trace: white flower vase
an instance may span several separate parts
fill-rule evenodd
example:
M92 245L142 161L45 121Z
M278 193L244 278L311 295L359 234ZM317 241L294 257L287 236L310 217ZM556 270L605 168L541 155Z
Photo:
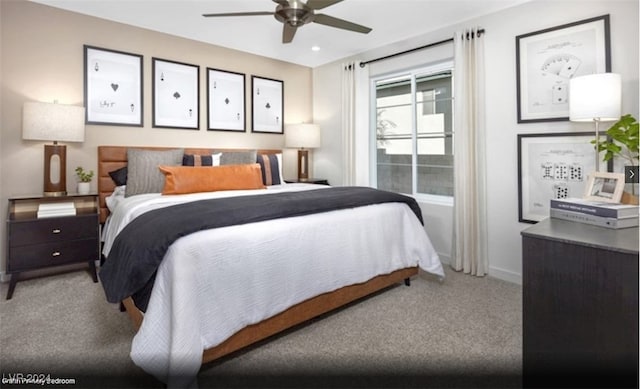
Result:
M78 194L85 195L90 193L90 182L79 182L78 185Z

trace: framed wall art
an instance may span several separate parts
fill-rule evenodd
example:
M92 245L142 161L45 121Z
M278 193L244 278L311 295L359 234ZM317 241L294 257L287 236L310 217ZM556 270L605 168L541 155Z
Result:
M283 92L283 81L264 78L256 76L252 76L252 132L284 134L284 130L283 121L284 121L283 114L284 99Z
M246 131L245 120L246 113L245 102L245 74L207 68L207 82L208 130L223 131L237 131L242 132Z
M142 55L135 54L84 45L84 88L85 120L86 124L137 126L143 126L143 75Z
M535 223L549 216L550 200L574 197L580 198L584 196L588 176L595 171L595 153L594 146L590 142L596 137L594 132L572 133L518 134L518 186L519 208L519 222Z
M517 36L516 41L517 91L517 105L518 123L569 120L569 80L574 77L611 71L610 49L609 14L589 19Z
M152 63L153 82L152 86L153 102L153 127L189 129L199 129L199 66L161 59L153 58Z

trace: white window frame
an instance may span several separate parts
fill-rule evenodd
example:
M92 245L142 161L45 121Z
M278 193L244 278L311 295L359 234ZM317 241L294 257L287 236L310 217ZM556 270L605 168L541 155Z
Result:
M454 64L452 59L445 61L396 72L391 72L377 75L370 78L370 121L369 135L370 143L370 179L373 186L377 188L377 152L376 125L377 121L376 116L377 109L376 96L376 82L383 80L398 77L410 77L413 81L418 75L433 74L445 71L451 71L452 85L453 87L455 81L454 76ZM407 193L421 202L439 205L453 206L454 199L453 196L426 194L416 192L418 176L417 171L417 122L416 109L415 82L411 82L411 93L412 117L411 121L412 129L412 189L413 193ZM455 135L455 122L452 117L452 131ZM452 102L455 100L454 91L452 87Z

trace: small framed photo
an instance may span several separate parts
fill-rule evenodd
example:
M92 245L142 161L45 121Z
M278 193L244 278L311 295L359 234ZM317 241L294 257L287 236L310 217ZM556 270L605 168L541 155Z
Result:
M219 131L235 131L242 132L246 131L245 118L246 111L245 104L245 74L220 70L211 68L207 68L207 82L208 130Z
M589 175L589 176L584 197L587 200L598 201L612 203L619 203L622 197L625 183L625 175L620 173L599 172L595 172Z
M161 59L153 58L152 63L153 82L152 86L153 104L153 127L188 129L199 130L199 66Z
M569 120L569 80L574 77L611 71L610 48L609 15L596 17L516 36L517 105L517 123Z
M143 126L143 56L124 52L84 45L84 88L85 120L87 124L134 126Z
M283 86L283 81L264 78L256 76L252 76L252 132L261 133L268 133L283 134L284 130L283 105L284 107Z

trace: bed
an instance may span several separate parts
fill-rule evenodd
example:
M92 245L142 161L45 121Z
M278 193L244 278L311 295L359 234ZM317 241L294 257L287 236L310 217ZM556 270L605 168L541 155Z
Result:
M198 209L205 226L186 235L181 232L176 239L169 241L155 272L142 307L128 292L133 286L118 295L138 330L132 342L131 357L136 364L170 386L186 387L194 383L201 364L215 360L298 324L397 283L408 282L420 269L444 277L439 259L424 231L417 204L402 203L393 199L380 203L316 211L210 228L222 218L206 216ZM271 184L259 189L242 189L169 195L142 193L121 198L113 205L118 193L134 185L129 181L124 189L114 182L113 173L126 167L133 149L143 152L178 152L175 148L151 147L99 146L98 151L98 182L101 221L104 225L106 259L100 273L114 274L121 242L134 230L135 222L144 225L145 216L174 212L172 219L189 216L179 208L205 204L226 204L222 208L251 210L244 201L260 201L259 213L284 197L284 204L307 204L306 198L313 198L314 208L332 201L316 200L332 193L341 202L351 189L305 184L280 184L265 178L264 171L281 178L281 150L257 150L256 155L272 162L272 166L261 164L262 182ZM247 150L227 149L185 148L177 150L185 157L240 154ZM156 238L136 232L137 244ZM370 188L353 188L363 192L359 196L373 197ZM165 190L172 177L165 172ZM129 284L128 276L118 275L123 283Z

